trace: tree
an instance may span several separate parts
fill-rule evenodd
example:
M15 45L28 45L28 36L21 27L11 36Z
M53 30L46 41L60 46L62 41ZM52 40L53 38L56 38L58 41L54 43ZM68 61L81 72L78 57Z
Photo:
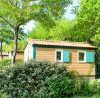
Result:
M9 43L13 37L13 33L7 25L6 26L4 22L1 22L0 27L0 55L2 60L3 58L3 53L2 55L3 48L2 50L3 43Z
M54 20L62 16L64 12L66 7L67 7L69 3L70 4L72 0L0 0L0 17L6 21L13 29L14 31L14 50L12 63L15 63L16 54L17 50L17 44L18 34L20 26L30 21L31 20L39 21L40 22L44 25L46 25L52 27L54 24Z
M18 49L16 50L21 51L24 49L25 45L26 41L25 43L26 38L26 34L24 32L23 28L21 28L19 29L18 40ZM13 37L10 39L10 43L5 43L3 46L3 51L10 52L8 51L12 51L14 45L13 41ZM13 31L12 33L14 34ZM8 34L9 34L9 33L8 32Z
M98 0L80 0L80 4L77 16L77 25L76 26L77 30L81 33L79 35L83 34L85 36L84 39L86 41L91 42L91 36L92 38L95 34L99 34L100 32L100 1Z
M43 27L41 24L37 24L35 28L33 28L33 30L26 36L29 38L41 39L45 39L60 40L67 40L71 41L76 40L74 37L75 31L73 31L75 23L75 21L71 21L66 19L63 19L59 20L55 22L56 24L56 26L55 26L51 29L49 31L44 28Z
M77 15L79 6L73 6L72 11L71 9L71 14Z
M100 78L100 34L97 34L91 39L98 48L98 50L96 52L96 70L97 78Z
M99 48L100 42L100 38L99 40L100 34L100 0L80 0L80 5L78 10L77 19L77 23L75 27L76 27L76 31L78 32L77 35L79 36L83 35L82 36L81 38L85 40L83 41L86 41L97 46L98 48L97 52L96 53L96 65L97 73L99 76L100 78L100 66L99 68L100 64L100 46Z
M100 34L96 34L92 39L92 40L95 44L97 46L100 48Z
M49 31L44 28L40 23L37 23L35 27L36 28L31 29L33 30L29 32L27 36L27 38L38 39L48 39L48 35L49 37L48 33Z

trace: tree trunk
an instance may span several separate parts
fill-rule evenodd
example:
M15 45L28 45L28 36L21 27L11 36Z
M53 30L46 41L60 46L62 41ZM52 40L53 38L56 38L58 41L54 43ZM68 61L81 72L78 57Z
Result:
M2 40L0 43L0 55L1 59L3 59L2 48Z
M14 36L14 47L13 51L12 64L14 64L15 63L17 50L18 42L17 43L18 37L19 26L20 25L16 26Z

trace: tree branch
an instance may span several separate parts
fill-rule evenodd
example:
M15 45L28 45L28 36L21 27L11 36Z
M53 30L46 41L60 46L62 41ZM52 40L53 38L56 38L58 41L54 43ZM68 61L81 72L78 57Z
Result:
M0 16L0 18L1 18L12 27L14 28L14 26L6 19L2 16Z

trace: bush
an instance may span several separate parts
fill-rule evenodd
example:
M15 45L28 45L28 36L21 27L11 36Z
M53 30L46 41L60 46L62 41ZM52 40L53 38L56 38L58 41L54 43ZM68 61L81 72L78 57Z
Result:
M20 63L14 66L10 66L9 68L4 71L0 72L0 88L1 90L11 96L9 97L12 98L58 98L65 98L73 95L75 92L74 88L75 88L76 77L75 77L74 73L68 71L64 65L53 64L49 62L45 61L46 62L35 61L31 61L27 63Z
M18 61L15 66L10 66L4 70L0 72L0 90L2 90L4 95L5 93L11 97L8 98L68 98L75 95L86 96L91 96L95 94L100 94L100 82L91 82L89 79L85 78L80 78L76 77L74 73L73 72L69 72L64 65L58 64L53 64L49 62L45 61L45 62L36 61L32 61L25 63L21 61Z
M100 81L96 80L91 82L90 81L90 86L91 92L92 90L94 94L100 94Z
M92 82L90 81L93 81L89 79L84 77L82 77L78 79L76 84L76 88L75 92L76 90L76 95L85 96L92 96L96 94L100 94L100 82L97 82L96 80Z
M91 94L90 87L90 80L87 78L81 77L77 82L76 94L78 95L91 96L92 92Z
M0 93L0 98L9 98L9 97L5 92L4 94L1 90Z
M73 73L69 72L71 73L62 72L61 74L55 74L51 76L53 77L48 78L46 82L48 85L48 90L51 92L49 94L50 98L64 98L68 97L68 98L74 95L75 94L75 90L74 87L75 89L76 80L75 75L74 77Z

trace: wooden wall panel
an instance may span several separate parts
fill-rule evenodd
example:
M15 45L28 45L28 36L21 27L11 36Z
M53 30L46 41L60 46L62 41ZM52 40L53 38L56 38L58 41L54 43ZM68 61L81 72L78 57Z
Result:
M65 63L66 65L70 65L67 67L71 70L76 71L80 74L85 75L95 75L95 65L94 67L95 63L96 62L93 63L77 62L77 51L80 51L77 49L68 49L70 52L70 62L69 63ZM39 60L47 60L53 62L55 62L55 50L57 49L53 48L36 48L36 59ZM87 51L95 51L93 50L84 50Z
M16 59L24 59L24 53L17 53L16 55Z

